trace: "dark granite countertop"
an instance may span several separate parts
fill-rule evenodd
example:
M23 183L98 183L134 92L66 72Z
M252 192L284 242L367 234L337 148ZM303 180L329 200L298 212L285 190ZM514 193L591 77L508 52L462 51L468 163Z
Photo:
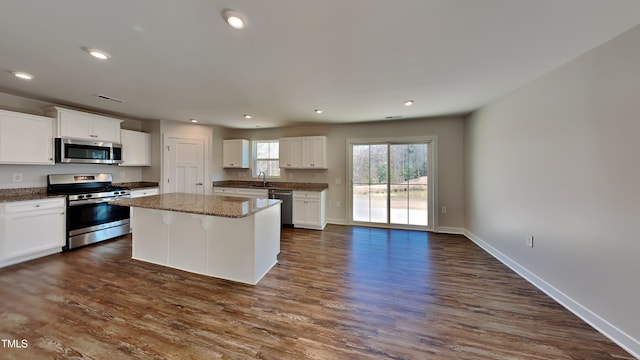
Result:
M33 187L31 188L0 189L0 203L21 201L38 200L53 198L65 197L65 195L48 195L46 192L46 187Z
M148 188L155 188L159 187L159 183L157 182L139 181L141 182L130 182L114 183L114 185L119 186L127 187L131 189L132 190L138 190Z
M170 193L137 198L119 199L110 202L110 204L135 207L188 213L222 217L239 218L249 216L281 202L281 200L237 197L204 195L181 193Z

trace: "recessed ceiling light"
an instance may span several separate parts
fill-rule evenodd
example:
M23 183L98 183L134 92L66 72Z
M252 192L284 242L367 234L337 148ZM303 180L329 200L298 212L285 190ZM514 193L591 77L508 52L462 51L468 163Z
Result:
M246 26L246 21L242 15L232 10L224 10L222 13L223 18L224 18L228 25L235 29L239 29L237 30L244 29Z
M321 109L316 109L313 111L317 114L322 114L323 112L323 110Z
M193 123L197 123L199 121L195 119L191 119L189 120Z
M102 60L106 60L111 58L111 56L107 53L101 50L89 48L83 49L86 51L92 56L98 59Z
M414 103L414 101L412 100L406 100L404 103L405 106L412 106Z
M249 114L245 114L242 116L246 119L251 119L252 117L253 116Z
M13 72L13 74L14 76L24 80L31 80L35 77L34 76L28 73L22 72Z

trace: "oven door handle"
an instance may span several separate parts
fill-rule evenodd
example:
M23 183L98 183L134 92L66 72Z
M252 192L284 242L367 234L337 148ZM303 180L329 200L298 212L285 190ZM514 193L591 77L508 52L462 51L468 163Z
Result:
M69 202L70 207L90 204L94 204L105 203L116 199L116 197L107 197L109 198L90 199L82 200L78 200Z

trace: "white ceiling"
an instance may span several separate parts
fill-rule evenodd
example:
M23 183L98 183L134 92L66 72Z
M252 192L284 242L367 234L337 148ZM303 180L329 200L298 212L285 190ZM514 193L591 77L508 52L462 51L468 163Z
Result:
M515 89L640 23L640 0L236 0L57 0L0 0L0 91L131 118L187 121L196 117L200 122L242 128L285 126L301 122L350 122L382 120L391 115L410 118L467 113ZM231 29L221 18L221 10L229 8L244 14L249 26L241 31ZM88 56L81 47L95 47L109 52L113 58L103 63ZM10 71L25 71L37 77L30 81L16 79ZM119 104L93 95L102 94L126 101ZM408 98L416 101L412 108L402 105ZM319 116L312 111L318 107L325 111ZM245 113L253 114L253 119L243 119Z

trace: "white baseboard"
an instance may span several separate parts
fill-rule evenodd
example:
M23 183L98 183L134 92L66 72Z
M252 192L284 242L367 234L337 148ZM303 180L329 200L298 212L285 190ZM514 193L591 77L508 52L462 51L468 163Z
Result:
M341 225L348 225L348 223L343 219L337 219L333 218L331 219L327 218L327 222L330 224Z
M454 234L465 235L465 230L464 228L452 227L444 227L440 226L435 229L434 232L439 233Z
M525 279L570 311L638 359L640 359L640 341L630 336L567 295L525 268L466 229L462 233L477 245Z

